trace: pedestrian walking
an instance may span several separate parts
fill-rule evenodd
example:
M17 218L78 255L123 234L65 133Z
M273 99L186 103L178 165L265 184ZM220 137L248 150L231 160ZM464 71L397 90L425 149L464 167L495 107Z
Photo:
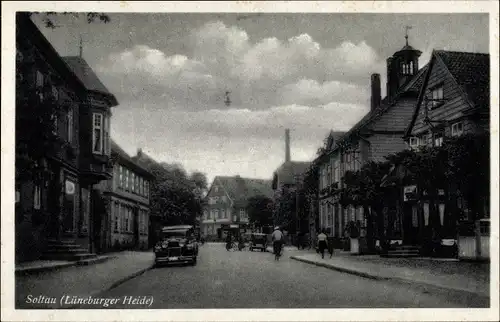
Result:
M319 250L321 254L322 259L324 259L324 253L327 248L327 236L324 229L322 229L320 234L318 236L318 244Z

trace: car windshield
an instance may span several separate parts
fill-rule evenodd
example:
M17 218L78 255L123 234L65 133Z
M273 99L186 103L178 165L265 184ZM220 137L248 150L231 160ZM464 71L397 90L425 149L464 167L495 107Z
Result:
M166 239L171 238L187 238L187 234L186 231L167 231L162 233L162 238Z

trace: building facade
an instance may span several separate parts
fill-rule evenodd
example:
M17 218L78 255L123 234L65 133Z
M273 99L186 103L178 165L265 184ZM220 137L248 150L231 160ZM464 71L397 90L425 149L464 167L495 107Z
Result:
M409 123L418 100L418 95L420 91L427 66L419 68L418 59L421 53L407 44L387 60L387 94L385 98L381 99L380 75L374 73L371 77L371 100L370 111L356 124L348 131L336 140L331 139L323 154L317 160L320 176L319 185L319 215L320 227L326 230L333 237L341 238L346 235L345 228L349 222L359 222L361 226L361 236L365 235L367 221L362 208L350 205L346 207L342 206L340 200L341 192L344 187L343 178L347 171L357 171L369 161L385 161L385 156L406 149L406 144L403 138L406 128Z
M489 74L490 62L488 54L434 50L430 62L413 116L405 134L405 139L409 149L417 149L421 146L434 147L440 147L447 138L461 136L467 134L489 134L490 92ZM489 196L479 196L475 202L482 204L480 213L473 213L467 203L467 199L462 192L468 188L452 185L447 182L435 182L438 189L438 198L431 198L423 188L416 185L399 186L395 188L401 196L402 209L401 214L405 223L406 231L404 242L421 245L437 238L447 241L452 244L456 243L457 230L459 221L472 221L483 218L489 218ZM438 224L431 224L431 213L437 211Z
M145 168L133 161L129 155L114 142L111 140L111 153L113 165L113 178L101 183L100 187L103 196L106 200L106 216L102 216L101 227L99 237L99 251L104 252L113 250L134 249L149 249L149 243L150 181L153 177Z
M20 165L16 162L16 261L34 260L43 257L49 259L70 259L72 254L56 251L61 242L79 244L81 251L94 252L93 235L95 230L91 202L91 192L96 184L111 177L108 148L110 108L118 104L115 97L108 92L84 60L80 58L81 66L86 68L87 76L76 71L61 57L31 20L29 14L19 12L16 17L16 69L16 108L18 116L16 123L30 113L26 100L31 99L28 105L38 109L37 113L52 106L56 112L52 115L44 115L50 118L54 125L53 135L58 138L58 149L43 156L36 161L40 168L44 168L46 176L26 178ZM94 93L100 97L98 107L93 97ZM103 91L97 94L94 86L99 86ZM19 146L16 146L16 160L18 157ZM16 132L16 138L23 134Z
M201 234L210 238L220 239L225 237L228 230L238 229L243 230L247 229L249 224L248 210L247 207L249 198L260 195L271 198L272 194L270 181L266 180L243 178L239 176L230 177L222 176L216 176L205 198L202 217L200 221L200 226Z

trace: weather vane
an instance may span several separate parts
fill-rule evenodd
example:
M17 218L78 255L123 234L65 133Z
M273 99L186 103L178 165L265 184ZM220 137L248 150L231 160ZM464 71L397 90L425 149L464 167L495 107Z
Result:
M406 27L405 25L405 32L406 46L408 46L408 32L411 28L412 30L412 26L407 25Z

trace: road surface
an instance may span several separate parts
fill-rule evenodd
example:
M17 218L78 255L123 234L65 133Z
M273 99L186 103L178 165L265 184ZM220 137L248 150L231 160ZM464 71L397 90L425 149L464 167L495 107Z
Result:
M447 308L486 305L485 303L475 303L473 298L467 297L448 296L444 294L431 294L424 289L409 285L393 282L372 280L315 266L290 259L291 250L278 262L274 261L274 256L269 253L242 251L226 251L223 244L206 244L201 246L197 266L174 266L155 268L100 295L101 298L116 298L120 300L109 308L146 308L146 304L130 305L130 300L146 297L153 300L150 309L226 308L427 308L436 307ZM127 304L123 304L125 295L129 299ZM84 308L98 308L92 305Z

